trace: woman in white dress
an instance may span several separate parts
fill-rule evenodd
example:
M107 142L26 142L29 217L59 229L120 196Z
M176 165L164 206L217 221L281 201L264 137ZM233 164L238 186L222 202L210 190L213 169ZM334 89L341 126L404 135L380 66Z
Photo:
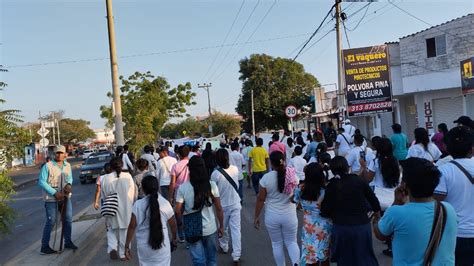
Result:
M102 198L105 200L109 194L117 193L118 201L118 208L117 213L113 216L106 216L107 237L108 247L107 251L109 254L111 259L117 259L126 260L125 253L125 244L127 228L131 218L133 203L136 199L137 195L136 187L132 177L129 173L122 172L123 163L122 158L116 157L111 160L110 163L113 172L102 177L101 192Z
M408 150L407 158L415 157L418 158L422 158L428 160L432 162L439 160L442 154L438 147L434 143L430 142L427 130L423 128L416 128L414 131L415 139L415 143Z
M133 209L131 218L127 233L127 238L125 246L126 254L127 259L131 259L130 244L135 234L137 241L137 247L139 264L143 266L150 265L169 266L171 263L171 251L175 249L177 245L177 235L176 237L177 228L173 210L170 203L158 193L159 185L157 178L151 175L147 175L142 181L141 186L146 196L135 202ZM172 241L169 241L168 224L171 230Z

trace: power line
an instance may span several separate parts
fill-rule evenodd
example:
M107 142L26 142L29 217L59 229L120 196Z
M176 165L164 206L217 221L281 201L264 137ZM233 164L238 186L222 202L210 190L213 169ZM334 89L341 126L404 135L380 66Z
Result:
M275 0L274 1L262 18L259 23L254 30L248 37L246 42L249 42L254 35L262 24L275 5L277 1ZM240 47L240 48L234 56L215 79L215 80L219 79L222 75L234 61L242 50L243 48L243 46Z
M325 33L327 34L325 34L313 43L304 51L299 55L302 55L308 51L318 43L321 41L332 32L336 31L334 30L336 29L332 29L329 31Z
M258 43L262 43L281 40L286 39L290 39L304 37L309 35L312 33L304 33L300 34L297 34L270 38L257 40L248 42L234 43L219 45L190 48L176 50L156 52L145 53L122 56L118 57L124 59L130 58L143 57L170 54L189 52L206 50L219 48L222 47L230 47ZM5 68L15 68L28 67L43 66L52 65L69 64L87 62L102 61L109 60L109 57L102 58L96 58L84 59L70 60L50 62L28 64L18 65L5 66Z
M293 59L294 62L298 56L299 56L310 41L311 41L321 28L323 24L328 17L332 12L332 11L336 5L335 3L330 9L324 18L321 22L317 29L316 29L310 37L304 44L297 54Z
M245 22L240 31L234 40L234 42L237 42L248 23L253 15L255 11L259 5L261 0L258 0L251 12L247 18ZM218 66L208 79L210 79L215 76L215 75L227 58L227 57L232 49L228 49L227 52L222 60Z
M343 19L342 22L343 26L346 39L348 46L348 48L351 48L350 41L349 43L349 38L347 32L347 28Z
M351 29L347 29L352 32L353 31L358 27L366 16L369 9L369 7L372 2L369 2L366 6L365 12L364 13L354 28ZM345 24L344 27L345 32L346 30ZM344 22L342 23L344 24Z
M396 8L398 9L409 16L439 31L444 33L444 34L469 42L474 43L471 39L460 37L444 30L442 30L428 22L422 19L403 9L394 3L390 0L387 1Z
M245 3L245 0L243 0L240 6L228 31L221 45L224 45L228 38L238 18ZM204 76L204 77L208 77L207 76L214 65L217 59L221 52L223 47L220 47L219 50L213 60L211 64L207 70L205 75Z

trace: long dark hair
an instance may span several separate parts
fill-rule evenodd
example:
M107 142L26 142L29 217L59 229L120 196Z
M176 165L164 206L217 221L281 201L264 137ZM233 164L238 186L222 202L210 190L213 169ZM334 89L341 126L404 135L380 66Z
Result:
M158 199L158 194L159 184L157 178L151 175L148 175L142 179L141 185L143 190L146 195L149 195L149 203L148 207L150 211L150 216L149 223L150 230L148 243L152 248L154 250L160 249L163 245L164 238L162 221L161 220L161 213L159 204Z
M415 139L415 143L417 144L421 143L426 151L427 150L428 150L429 139L428 132L425 128L416 128L414 131Z
M441 123L438 125L438 129L443 133L443 140L444 144L446 144L448 140L448 129L446 124L445 123Z
M211 195L211 187L208 172L203 159L198 156L193 156L188 163L190 182L193 187L194 195L194 203L193 210L198 210L202 208L204 204L209 204L208 200Z
M398 161L393 155L393 148L392 144L390 140L386 138L382 138L378 143L377 152L377 156L376 156L379 161L380 166L384 184L389 188L393 188L397 186L399 182L400 175L400 171Z
M224 169L230 168L228 167L230 166L229 159L229 154L227 150L222 148L216 151L216 162L218 166Z
M272 167L277 173L278 189L280 193L283 193L285 182L286 172L285 163L284 165L285 156L282 152L278 151L275 151L270 154L270 160Z
M117 157L122 157L122 155L124 151L124 150L123 146L117 146L115 154Z
M118 177L119 177L122 171L123 163L122 158L118 157L115 157L111 159L110 164L111 169L116 172L117 176Z
M305 147L306 145L306 143L304 141L302 136L298 136L296 139L296 143L302 147Z
M301 195L301 199L311 201L317 201L320 195L320 191L324 186L325 180L325 176L324 171L320 164L316 163L311 163L305 167L304 173L305 175L305 180Z

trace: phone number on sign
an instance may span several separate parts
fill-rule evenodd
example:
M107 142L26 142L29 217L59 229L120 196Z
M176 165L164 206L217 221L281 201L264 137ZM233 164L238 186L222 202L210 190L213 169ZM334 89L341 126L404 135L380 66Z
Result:
M368 111L383 109L387 108L392 107L392 102L380 102L376 103L364 104L349 106L349 112L353 112Z

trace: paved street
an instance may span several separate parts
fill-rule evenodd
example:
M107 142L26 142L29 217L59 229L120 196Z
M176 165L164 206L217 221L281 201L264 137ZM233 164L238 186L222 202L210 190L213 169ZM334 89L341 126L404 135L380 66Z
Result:
M13 198L11 205L17 212L18 216L13 227L12 234L0 239L0 264L4 264L40 240L44 221L44 212L40 190L34 181L24 186L20 186L17 193ZM253 228L253 215L256 197L251 189L245 189L245 195L242 213L242 265L273 265L272 249L269 237L264 226L259 231ZM69 252L61 255L66 257L66 262L70 265L113 265L117 264L130 265L138 265L136 255L133 261L125 262L110 261L106 252L106 236L104 223L100 220L88 233L87 239L80 244L80 248L76 253ZM69 160L72 162L74 179L73 204L74 215L91 205L95 189L94 184L80 185L78 177L81 160ZM190 265L190 257L184 243L180 244L178 250L172 254L172 265ZM38 175L39 168L30 168L16 171L12 174L15 181L32 179ZM374 239L375 251L381 265L390 265L390 259L380 254L384 246L380 242ZM218 254L218 265L232 265L232 259L230 255ZM301 224L302 220L302 213L298 212ZM39 250L33 249L34 254L39 253ZM85 219L96 219L92 216Z
M242 213L242 257L241 261L242 265L274 265L270 240L268 235L264 226L259 230L254 229L253 224L253 216L256 198L251 189L245 189L245 195ZM134 253L135 256L133 261L125 262L110 261L106 249L106 241L105 226L99 225L95 229L84 245L83 243L80 250L73 254L72 258L67 262L71 265L137 265L136 250ZM185 247L185 244L180 244L178 250L173 253L172 258L172 265L190 265L190 257L188 252ZM374 239L375 251L379 261L380 265L391 265L391 260L380 252L386 247L378 241ZM226 255L222 254L218 254L218 265L232 265L232 259L230 253ZM302 220L302 212L299 212L300 227ZM289 260L286 265L290 265Z
M14 209L18 215L12 228L12 234L0 238L0 264L4 263L37 241L41 239L45 216L44 207L40 189L35 181L23 186L17 187L17 193L10 204ZM82 161L75 159L70 160L73 167L73 214L74 214L92 204L95 190L95 184L81 185L78 179L79 175L79 168ZM31 168L18 170L11 173L15 182L22 182L38 177L39 170L36 166Z

